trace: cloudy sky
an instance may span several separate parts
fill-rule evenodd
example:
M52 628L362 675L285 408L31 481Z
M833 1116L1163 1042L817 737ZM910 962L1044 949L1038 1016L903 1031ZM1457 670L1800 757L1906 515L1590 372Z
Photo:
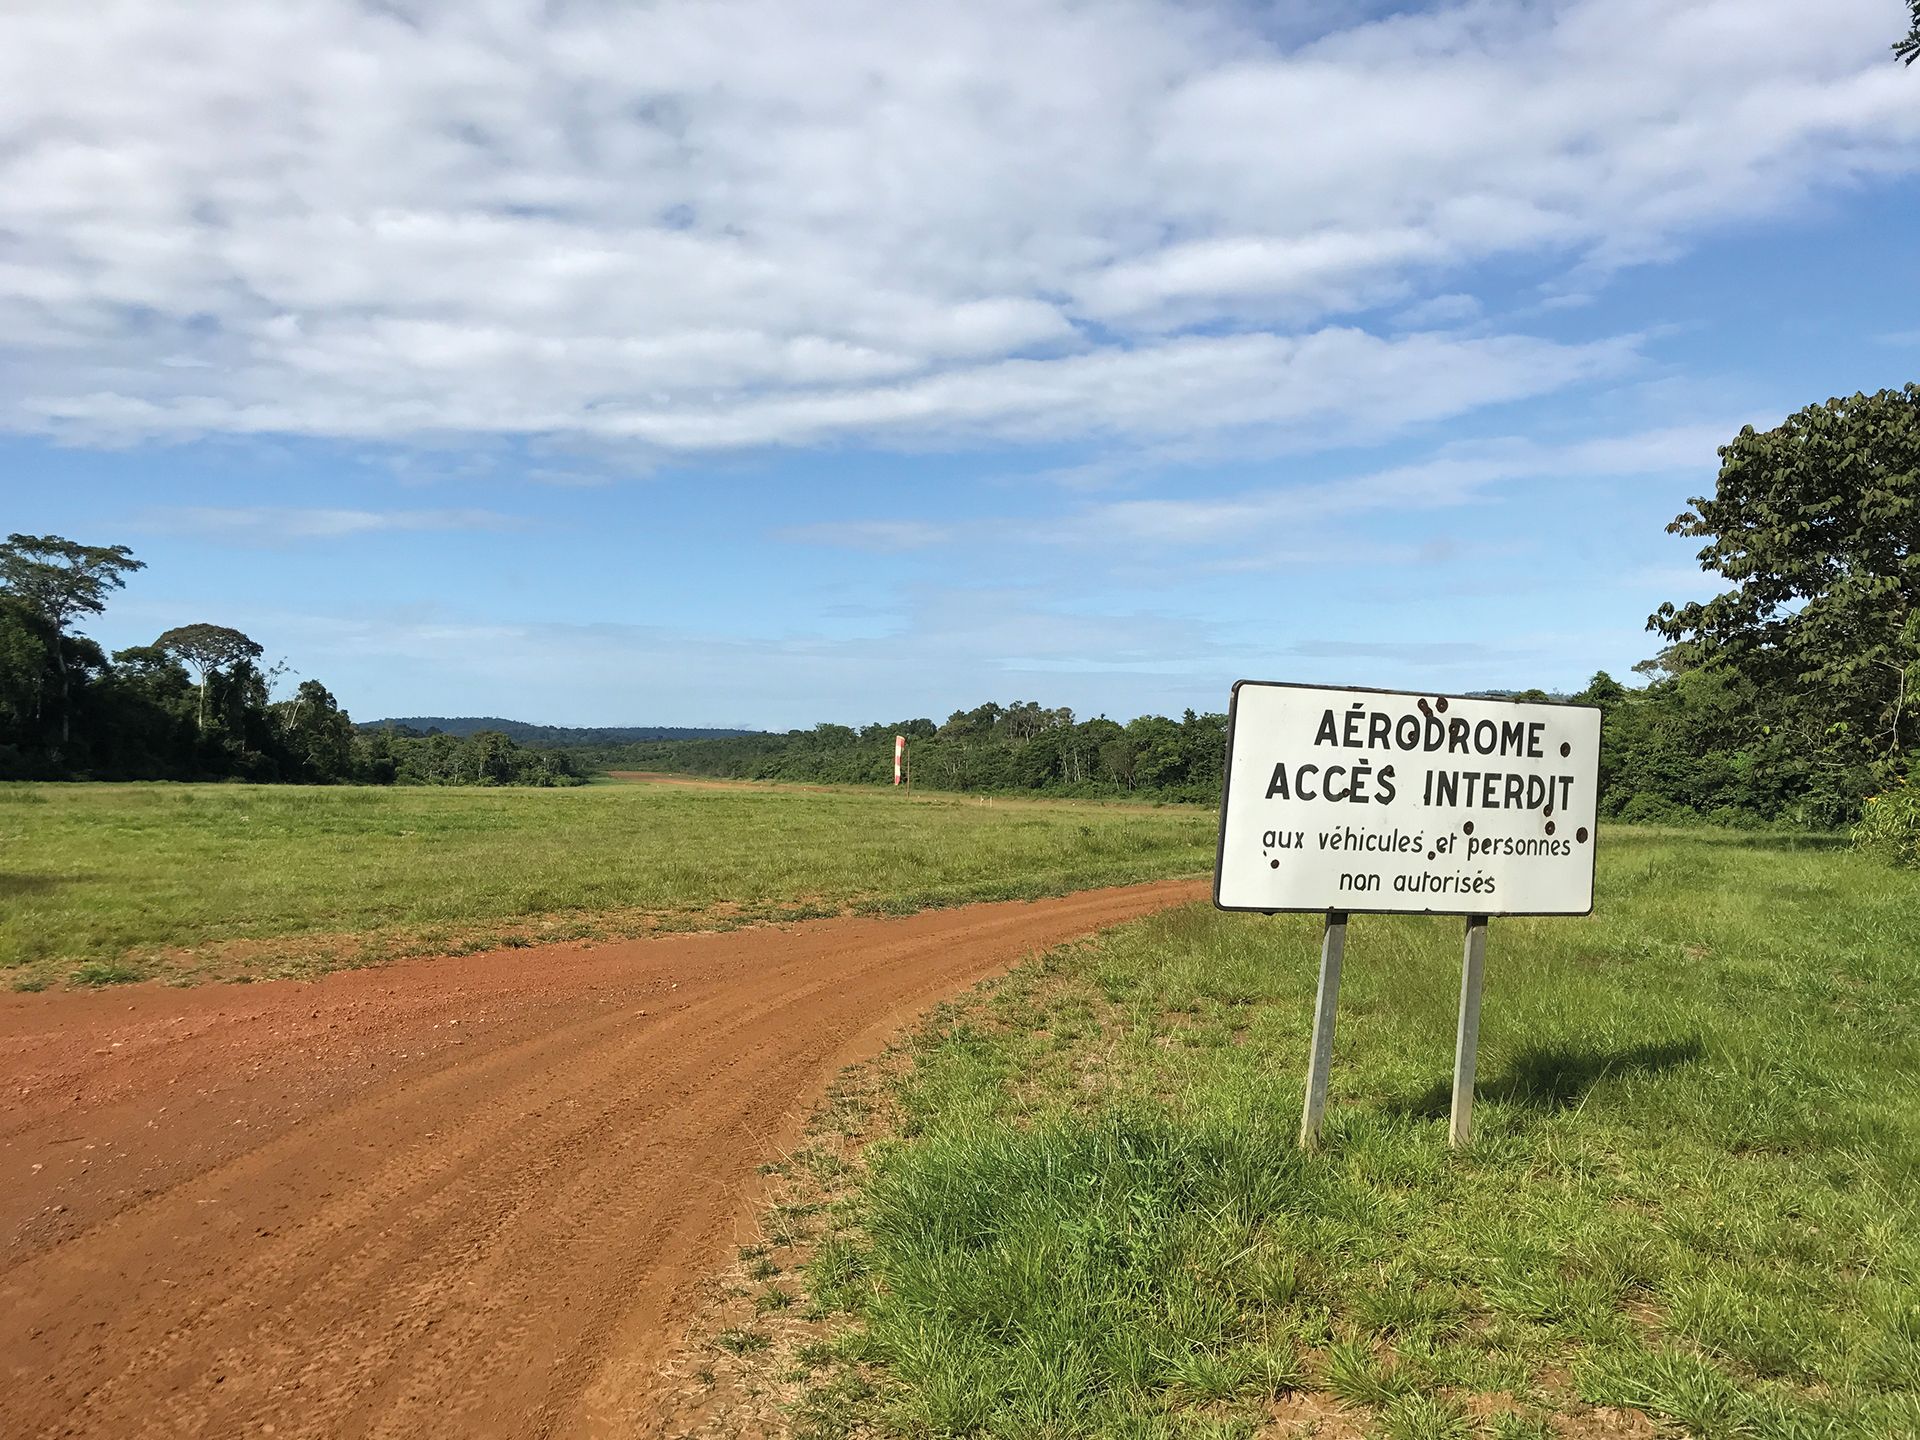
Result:
M360 716L487 713L554 723L801 724L909 716L1015 697L1112 714L1221 708L1236 676L1450 689L1579 683L1647 656L1646 614L1703 589L1689 547L1662 526L1714 478L1716 444L1816 399L1920 379L1920 75L1893 62L1901 0L1472 0L1463 4L807 1L234 0L10 1L0 10L0 528L130 545L149 565L90 632L117 647L191 620L238 625Z

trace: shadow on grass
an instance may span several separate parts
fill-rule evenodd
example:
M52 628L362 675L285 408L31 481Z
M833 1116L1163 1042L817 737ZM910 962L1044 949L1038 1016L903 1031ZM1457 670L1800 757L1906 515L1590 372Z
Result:
M1851 845L1851 838L1844 834L1795 834L1741 835L1733 836L1717 842L1728 848L1773 853L1787 853L1797 851L1810 851L1825 852L1849 849Z
M0 873L0 898L9 898L48 893L68 883L67 878L41 875L13 875Z
M1697 1035L1680 1040L1605 1049L1568 1044L1526 1045L1517 1050L1499 1075L1479 1081L1475 1089L1478 1101L1514 1104L1545 1111L1558 1111L1578 1105L1592 1089L1608 1078L1637 1073L1661 1073L1702 1059L1704 1048ZM1441 1081L1415 1097L1387 1104L1390 1113L1425 1119L1446 1117L1451 1105L1451 1084Z

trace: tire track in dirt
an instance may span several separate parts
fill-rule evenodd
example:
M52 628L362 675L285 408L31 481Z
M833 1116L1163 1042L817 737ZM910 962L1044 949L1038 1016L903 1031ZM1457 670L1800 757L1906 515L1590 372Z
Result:
M1205 893L1185 880L875 920L842 920L604 945L533 948L246 987L5 997L0 1015L0 1433L9 1436L515 1436L647 1434L649 1384L759 1189L755 1167L786 1144L836 1068L869 1053L929 1002L1044 947Z

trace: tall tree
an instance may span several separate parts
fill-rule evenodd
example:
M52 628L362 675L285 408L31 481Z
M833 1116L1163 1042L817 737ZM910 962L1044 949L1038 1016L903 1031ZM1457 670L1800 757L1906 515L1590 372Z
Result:
M318 680L308 679L300 683L293 699L273 707L281 743L302 779L321 782L337 782L349 779L352 771L353 729L349 715L341 711L334 696Z
M55 654L61 647L51 624L36 610L12 594L0 594L0 747L12 746L17 758L41 747L44 739L44 697L55 669Z
M19 598L53 628L55 640L53 650L60 691L60 745L64 748L71 740L71 684L64 640L70 624L81 615L102 613L108 591L125 587L125 574L145 568L125 545L102 547L84 545L56 535L35 536L13 532L0 547L0 589Z
M1911 27L1909 33L1892 47L1896 57L1909 66L1920 58L1920 0L1909 0L1911 16Z
M1716 492L1673 521L1669 531L1709 541L1698 556L1703 568L1732 582L1732 589L1707 602L1660 606L1648 624L1676 645L1675 665L1726 665L1753 685L1756 705L1785 707L1803 720L1804 743L1821 748L1829 766L1868 766L1879 779L1900 774L1920 736L1920 384L1809 406L1766 433L1746 428L1722 450Z
M157 638L152 647L184 663L197 675L200 694L198 728L204 735L207 721L207 688L209 678L241 661L251 661L262 656L263 648L242 632L226 627L201 622L169 629Z

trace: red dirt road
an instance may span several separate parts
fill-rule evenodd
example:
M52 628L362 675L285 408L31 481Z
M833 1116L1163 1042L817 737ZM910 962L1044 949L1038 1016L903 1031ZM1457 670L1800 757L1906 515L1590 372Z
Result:
M1170 882L878 920L841 920L599 946L525 949L334 975L317 982L3 998L0 1011L0 1436L645 1436L650 1382L756 1195L755 1166L790 1142L836 1068L865 1054L931 1001L1050 945L1205 893L1200 882Z

